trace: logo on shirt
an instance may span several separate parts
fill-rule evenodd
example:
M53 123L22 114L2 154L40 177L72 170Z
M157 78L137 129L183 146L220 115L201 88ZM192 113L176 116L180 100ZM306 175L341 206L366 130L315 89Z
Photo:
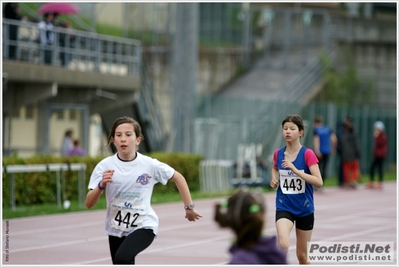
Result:
M147 185L149 182L149 178L150 180L151 176L147 174L143 174L141 175L137 178L136 183L140 183L142 185Z

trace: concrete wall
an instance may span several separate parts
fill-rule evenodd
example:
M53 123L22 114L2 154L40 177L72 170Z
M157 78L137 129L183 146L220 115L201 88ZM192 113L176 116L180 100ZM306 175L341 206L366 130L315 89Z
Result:
M5 150L7 150L9 143L12 150L19 150L18 155L22 157L27 157L35 155L38 148L36 142L37 138L38 116L38 108L33 107L32 117L27 117L27 107L23 107L14 112L14 116L12 117L11 128L10 130L8 118L4 123L4 130ZM75 118L71 119L69 110L64 110L61 118L55 113L53 113L50 119L50 149L54 155L61 156L60 152L63 139L66 129L72 129L74 133L73 137L82 140L80 125L81 118L78 112Z
M243 63L243 53L241 49L234 49L208 48L206 49L200 49L199 54L198 71L197 75L198 79L197 90L198 95L217 93L221 88L234 79L241 70ZM172 104L173 98L171 84L172 74L168 59L171 57L168 52L159 53L153 53L146 51L144 56L153 84L155 94L155 98L163 116L168 132L171 132L172 120Z
M17 150L20 157L30 157L37 154L37 150L41 150L43 148L38 147L36 142L37 138L38 116L38 108L33 108L33 117L26 117L27 107L23 107L18 110L18 117L14 116L10 124L8 118L3 122L5 146L3 150L7 151L10 145L12 152ZM62 120L58 117L57 113L53 113L50 119L50 150L54 156L61 156L61 147L65 132L68 129L72 129L74 133L73 138L81 140L81 144L83 147L81 132L81 117L79 112L75 113L76 117L71 118L71 110L64 110ZM92 156L101 155L106 155L110 153L108 148L106 148L107 139L102 130L101 119L96 113L90 117L89 137L89 141L87 154Z

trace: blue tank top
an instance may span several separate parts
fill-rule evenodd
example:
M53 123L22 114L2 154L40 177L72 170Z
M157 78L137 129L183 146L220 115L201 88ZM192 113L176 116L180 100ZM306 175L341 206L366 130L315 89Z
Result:
M281 210L289 212L295 216L302 217L312 214L314 211L313 186L305 181L305 180L296 175L288 168L281 167L282 161L284 158L284 153L286 146L278 150L277 159L277 166L279 170L279 185L277 189L276 202L276 210ZM305 161L305 152L308 148L303 146L300 150L296 158L293 163L296 168L306 173L310 174L310 170Z
M327 126L319 126L314 129L314 135L318 135L320 140L320 145L319 149L322 154L327 155L331 154L332 150L331 138L332 130Z

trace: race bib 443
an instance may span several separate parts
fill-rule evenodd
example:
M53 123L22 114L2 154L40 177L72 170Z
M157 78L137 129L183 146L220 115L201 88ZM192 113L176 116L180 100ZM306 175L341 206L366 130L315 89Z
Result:
M282 193L287 194L300 194L305 192L305 180L295 174L290 170L279 170L280 182L280 187L282 191Z
M111 226L119 230L128 232L142 227L143 221L143 217L145 214L146 209L144 204L140 202L134 202L126 200L116 200L114 199L111 203L111 208L110 206L111 211L110 216L111 222Z

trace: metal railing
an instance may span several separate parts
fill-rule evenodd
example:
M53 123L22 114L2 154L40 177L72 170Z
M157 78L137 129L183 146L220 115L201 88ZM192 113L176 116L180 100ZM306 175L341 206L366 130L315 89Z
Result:
M49 45L44 45L39 42L39 33L38 24L26 21L3 19L2 35L3 39L3 59L15 60L37 64L46 64L52 66L60 66L72 70L108 73L116 75L137 75L141 74L141 64L142 54L140 41L131 39L102 35L91 32L81 31L69 28L55 27L49 33L53 35L53 43Z
M64 171L78 171L78 199L79 207L84 207L85 193L86 189L85 186L85 178L86 164L82 163L74 163L70 164L62 163L53 163L51 164L42 164L20 165L13 165L3 166L3 174L9 174L10 184L10 199L11 209L15 211L16 210L15 181L15 175L13 174L19 173L42 172L56 172L56 183L57 205L60 210L62 203L62 197L66 201L65 186L65 180Z

